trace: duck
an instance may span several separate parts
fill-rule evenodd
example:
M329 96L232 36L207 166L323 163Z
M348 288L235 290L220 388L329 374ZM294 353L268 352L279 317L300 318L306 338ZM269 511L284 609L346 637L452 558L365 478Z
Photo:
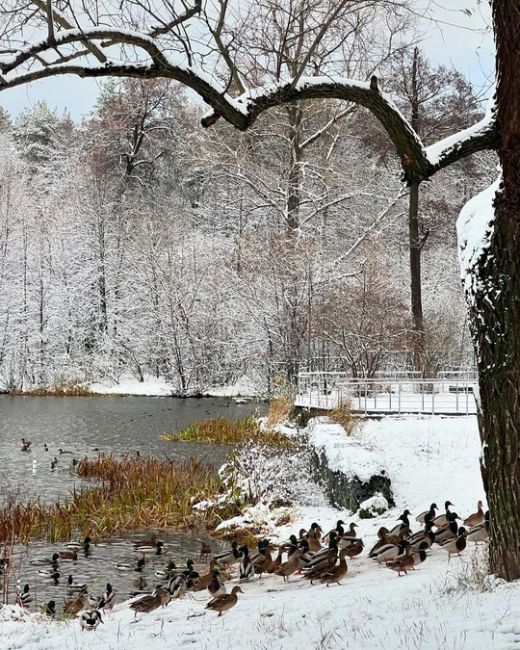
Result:
M409 543L413 546L416 551L420 547L418 546L430 548L435 540L435 535L432 530L433 524L430 519L426 519L425 526L424 530L418 532L408 538Z
M393 559L389 561L387 561L386 566L391 569L397 572L399 577L401 576L401 573L407 574L409 569L413 569L414 563L414 559L412 555L412 548L410 544L404 540L400 543L404 546L404 552L403 552Z
M410 530L410 526L409 517L411 514L409 510L405 509L401 515L397 518L402 522L390 530L390 535L396 534L401 535L404 533L408 534Z
M220 573L218 569L214 569L212 573L212 579L207 586L208 591L213 598L226 594L226 589L225 584L219 579Z
M43 447L43 451L46 452L48 452L49 451L48 447L46 443L44 443Z
M64 551L60 551L59 554L59 559L70 559L74 561L77 561L78 557L78 551L75 549L69 549L71 550Z
M25 452L29 452L32 443L30 441L26 441L24 437L22 437L21 440L21 450Z
M33 601L33 597L30 593L30 588L29 584L25 584L23 588L22 592L18 593L16 597L16 603L21 606L24 607L31 603Z
M277 550L277 555L272 561L270 567L267 568L266 573L271 574L275 573L277 569L281 566L283 557L284 547L283 545L280 545Z
M199 557L199 559L201 562L203 561L207 563L212 550L210 545L204 542L202 542L201 545L201 549Z
M439 509L436 503L431 503L429 510L421 512L415 519L418 523L424 524L428 520L433 521L436 515L436 511Z
M137 590L142 591L147 588L147 580L141 575L132 581L132 584Z
M153 593L140 596L137 599L130 602L129 606L134 612L136 618L138 613L148 613L156 609L169 603L172 597L170 592L168 589L161 587L157 587Z
M299 541L293 533L287 542L283 543L283 551L285 551L289 557L299 548L299 544L304 541L308 544L307 539L300 537Z
M104 622L98 609L92 609L83 612L79 620L80 626L83 630L91 631L96 629L100 623L104 623Z
M255 575L254 566L250 557L249 556L249 550L246 544L240 548L242 553L242 557L239 564L239 573L240 581L244 581L248 580Z
M457 536L458 528L457 522L458 514L449 512L448 515L448 524L446 527L442 528L435 533L435 542L441 545L446 541Z
M83 583L75 583L74 580L73 575L69 575L67 581L67 589L72 592L76 591L80 592L86 590L86 585Z
M171 579L168 585L168 591L170 592L172 599L182 598L186 591L187 585L186 580L186 576L183 574L179 574Z
M30 561L30 564L37 566L42 566L49 565L56 566L58 565L59 555L58 553L54 553L50 559L42 557L38 558L35 558Z
M48 616L53 620L56 615L56 603L54 600L50 600L44 607L43 609L43 613Z
M148 538L133 541L132 543L134 547L141 546L150 546L155 547L156 542L158 541L157 536L158 535L152 532Z
M242 554L239 549L236 541L233 541L230 550L224 552L214 556L213 559L219 564L225 565L234 563L239 561Z
M236 605L238 600L237 593L244 593L240 587L241 586L234 586L230 594L225 594L218 596L214 598L206 605L206 609L208 609L219 612L218 616L222 616L224 612L230 609Z
M479 500L477 506L477 511L469 516L464 520L464 526L471 528L478 525L484 523L485 518L482 501Z
M115 603L115 593L111 584L107 582L105 590L102 595L99 604L99 608L106 611L112 609Z
M457 536L453 539L449 539L442 545L442 549L448 552L448 559L450 559L452 555L456 554L458 557L465 549L467 544L466 539L466 529L463 527L459 527Z
M176 571L176 565L174 561L170 560L165 568L157 569L154 574L156 578L163 580L169 580Z
M266 548L263 547L259 553L256 557L252 559L253 567L255 575L259 575L261 579L262 574L268 572L271 566L273 561L271 551L273 547L269 544Z
M448 516L450 513L450 506L453 507L453 505L450 501L446 501L444 505L445 505L445 513L439 515L433 519L433 524L437 527L441 527L446 526L449 522Z
M115 564L115 568L120 571L138 571L138 572L142 571L145 565L145 557L139 559L136 564L121 563Z
M343 536L345 533L343 526L347 524L341 519L337 521L335 528L330 531L323 537L323 541L328 541L328 539L330 535L330 533L334 531L339 536Z
M485 515L485 519L483 523L473 527L469 531L466 538L468 542L469 541L475 542L478 545L479 542L487 542L489 539L489 511L486 511Z
M346 555L351 559L361 554L364 548L364 544L362 538L341 538L338 543L338 547L340 550L344 550Z
M79 551L79 550L88 548L91 545L92 541L91 537L87 535L84 539L85 540L81 541L69 542L65 544L66 548L73 550Z
M134 550L139 553L146 554L150 554L154 553L157 555L161 555L164 544L162 541L157 541L154 545L144 544L134 545Z
M348 532L341 534L338 530L338 537L342 538L341 537L349 539L355 538L357 537L356 528L358 528L357 524L353 522L349 523L349 528Z
M418 565L425 561L427 557L427 554L425 549L421 549L414 551L410 554L413 560L413 565L412 567L413 569Z
M64 614L73 618L83 609L86 607L88 602L86 589L70 600L66 602L63 611Z
M377 551L382 547L389 543L387 540L389 534L389 530L384 526L379 528L377 534L378 540L374 546L371 549L368 554L369 558L375 557Z
M58 460L55 456L51 461L51 472L55 470L58 465Z
M312 522L310 530L306 537L309 546L309 550L313 553L319 552L322 548L321 541L320 543L322 530L320 526L316 522Z
M405 540L401 540L398 544L387 544L381 547L373 554L373 558L380 564L384 562L385 563L393 560L404 552L406 545Z
M187 568L182 572L186 579L186 584L187 588L192 588L196 583L200 577L198 572L194 571L193 566L193 560L189 559L187 561Z
M312 556L303 568L307 570L313 568L317 566L323 566L328 564L331 557L335 561L337 556L338 548L337 537L335 533L331 533L329 540L329 547L320 551Z
M299 568L299 559L302 552L299 548L291 554L286 561L281 563L279 567L274 571L275 574L283 577L284 582L288 581L290 575L294 574Z
M341 580L347 575L348 569L347 563L345 558L347 554L347 549L345 548L340 551L339 556L339 564L333 566L328 569L320 578L320 582L327 585L328 588L330 584L335 583L339 585ZM312 585L312 579L311 582Z
M320 578L327 570L335 565L338 554L338 548L335 539L333 545L326 549L326 554L320 554L322 557L314 556L303 568L304 573L303 577L310 580L312 585L314 580Z
M65 450L61 448L59 448L58 451L59 455L68 454L73 454L73 452L69 450Z

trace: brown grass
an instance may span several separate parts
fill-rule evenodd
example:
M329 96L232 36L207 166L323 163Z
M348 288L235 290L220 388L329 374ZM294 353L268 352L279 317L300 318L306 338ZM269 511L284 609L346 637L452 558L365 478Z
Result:
M13 388L9 390L9 394L16 396L52 397L85 396L92 396L92 393L84 386L68 380L60 380L46 388L37 388L25 391L17 388Z
M288 391L269 401L269 408L266 423L268 429L272 429L281 424L283 424L289 420L294 408L294 395Z
M291 447L291 441L280 433L261 430L255 417L235 421L222 417L215 418L197 421L188 427L176 433L166 433L161 435L162 439L175 442L182 441L223 444L241 444L246 442L253 441L280 447Z
M84 535L88 534L94 539L145 528L184 528L198 523L209 524L214 512L197 513L192 510L193 502L207 498L218 492L221 487L212 467L204 465L197 461L174 462L146 457L120 460L108 456L95 459L84 459L77 465L77 472L80 477L100 479L101 484L73 492L66 501L47 505L40 501L24 504L9 502L0 509L0 539L14 539L24 542L34 539L57 541L68 540L79 531Z
M335 422L341 425L349 436L354 434L360 428L360 420L354 415L350 409L350 404L344 400L340 405L328 412L329 418Z

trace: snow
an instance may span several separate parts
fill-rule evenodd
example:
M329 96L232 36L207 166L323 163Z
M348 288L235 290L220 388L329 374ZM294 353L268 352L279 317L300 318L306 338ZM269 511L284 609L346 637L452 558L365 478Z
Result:
M491 129L494 123L494 109L495 105L493 96L488 103L485 115L479 122L467 128L445 138L427 147L426 152L427 158L430 164L435 167L439 165L442 159L453 150L457 149L462 146L468 141L483 134Z
M358 534L365 539L366 553L349 561L349 573L340 586L310 585L295 575L285 584L278 576L266 576L243 585L237 606L220 618L204 609L208 597L203 591L173 602L164 609L135 618L126 603L118 604L113 612L107 614L96 632L81 632L78 621L43 621L39 615L22 614L17 607L4 607L0 620L0 647L12 650L19 648L26 650L92 650L102 647L113 650L169 649L173 647L292 650L297 647L316 648L361 648L365 650L408 648L474 650L480 647L502 649L517 647L520 637L520 623L517 616L520 606L520 586L487 578L484 591L463 587L483 551L472 546L459 558L448 559L442 548L434 547L426 561L407 576L399 577L387 568L379 566L367 557L379 526L392 524L406 505L415 516L435 501L440 505L447 499L452 500L462 518L474 511L478 499L484 500L478 462L480 445L475 417L391 417L369 422L352 438L324 419L312 421L309 435L339 467L343 457L353 470L355 462L363 462L366 469L383 466L391 478L397 507L380 517L365 520L327 506L299 506L293 513L291 522L277 529L275 538L282 539L317 520L325 531L331 529L339 518L359 524Z
M124 395L166 397L173 395L175 391L174 386L165 380L148 377L142 382L131 378L123 379L117 383L96 382L89 385L88 390L94 394L107 395Z
M459 215L457 222L457 232L459 251L459 258L461 277L466 296L471 299L478 289L479 278L475 270L480 258L488 247L493 231L494 211L493 202L502 178L498 178L492 185L466 203Z

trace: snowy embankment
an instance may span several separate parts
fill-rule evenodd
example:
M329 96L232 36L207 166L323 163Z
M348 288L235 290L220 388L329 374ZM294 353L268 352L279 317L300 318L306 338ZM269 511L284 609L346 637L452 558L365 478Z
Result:
M117 383L109 382L95 382L89 385L88 389L92 394L105 395L116 395L162 397L169 397L178 395L178 390L176 386L164 379L158 379L154 377L145 377L145 380L141 382L134 378L129 377L120 379ZM260 395L259 389L252 380L244 376L238 380L233 384L220 387L214 387L202 390L200 394L204 396L217 397L255 397Z
M474 572L476 551L473 545L459 558L448 559L444 551L435 545L426 561L408 575L401 577L366 557L380 525L391 526L405 506L415 515L435 501L441 506L446 498L452 501L458 514L464 517L475 510L477 500L484 498L478 463L480 448L475 418L389 418L368 422L354 438L347 438L338 426L319 422L311 428L311 443L320 446L331 462L346 472L370 474L374 467L384 468L391 479L396 508L375 519L361 519L355 514L325 506L297 506L291 522L271 534L281 540L318 520L326 531L340 518L359 523L359 534L365 539L365 553L349 561L349 571L341 586L312 585L295 576L286 585L279 576L267 576L242 585L244 592L235 608L221 618L203 609L208 599L202 591L172 603L163 610L140 616L133 623L133 614L124 603L105 616L105 623L94 633L81 632L78 622L39 622L36 616L24 616L22 621L10 620L11 610L5 608L0 629L0 647L8 649L63 650L104 648L108 650L139 650L148 647L158 650L176 647L236 649L345 648L396 650L402 648L473 650L479 648L514 648L520 641L520 586L487 579L487 591L468 589L463 585Z

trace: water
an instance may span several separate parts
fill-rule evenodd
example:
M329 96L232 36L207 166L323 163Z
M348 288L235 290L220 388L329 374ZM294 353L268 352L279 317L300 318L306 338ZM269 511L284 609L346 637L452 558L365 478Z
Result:
M174 398L124 397L63 397L59 398L41 397L13 397L0 394L0 489L18 492L24 500L38 495L48 502L61 498L82 483L71 471L71 460L103 453L111 453L117 457L137 453L180 460L193 457L216 465L222 464L229 450L226 446L196 443L173 443L160 439L161 433L178 431L196 420L221 416L237 419L248 417L266 406L252 403L238 404L231 400L219 398L186 399ZM22 452L19 445L22 437L32 442L30 454ZM51 472L51 459L58 457L58 466ZM58 454L59 448L71 453ZM44 451L44 443L50 451Z
M223 462L229 450L227 446L191 443L172 443L159 438L163 432L175 432L200 419L224 416L238 420L266 409L262 404L237 404L230 400L218 398L189 399L136 397L96 397L74 398L14 397L0 395L0 494L15 493L24 501L39 495L44 501L61 500L75 487L80 487L82 482L72 471L71 460L104 453L120 457L137 453L180 460L193 457L217 466ZM198 560L202 541L208 542L216 551L221 547L204 532L189 531L158 535L166 543L162 556L149 556L143 572L120 572L114 568L117 563L137 563L138 556L133 549L132 542L141 536L135 535L92 546L88 558L80 550L77 562L61 559L59 569L61 576L58 586L38 574L40 567L29 564L34 557L48 557L65 548L63 544L32 542L28 548L17 546L13 558L13 573L10 586L11 593L18 578L22 586L28 582L35 602L30 605L32 610L51 599L57 600L58 612L68 596L66 586L68 574L72 574L76 582L86 583L91 594L101 593L109 581L123 599L135 588L133 581L142 574L151 590L158 582L153 572L172 558L183 568L188 557ZM29 454L20 450L21 437L32 442ZM56 455L59 465L52 472L51 461ZM70 453L58 454L59 447Z

